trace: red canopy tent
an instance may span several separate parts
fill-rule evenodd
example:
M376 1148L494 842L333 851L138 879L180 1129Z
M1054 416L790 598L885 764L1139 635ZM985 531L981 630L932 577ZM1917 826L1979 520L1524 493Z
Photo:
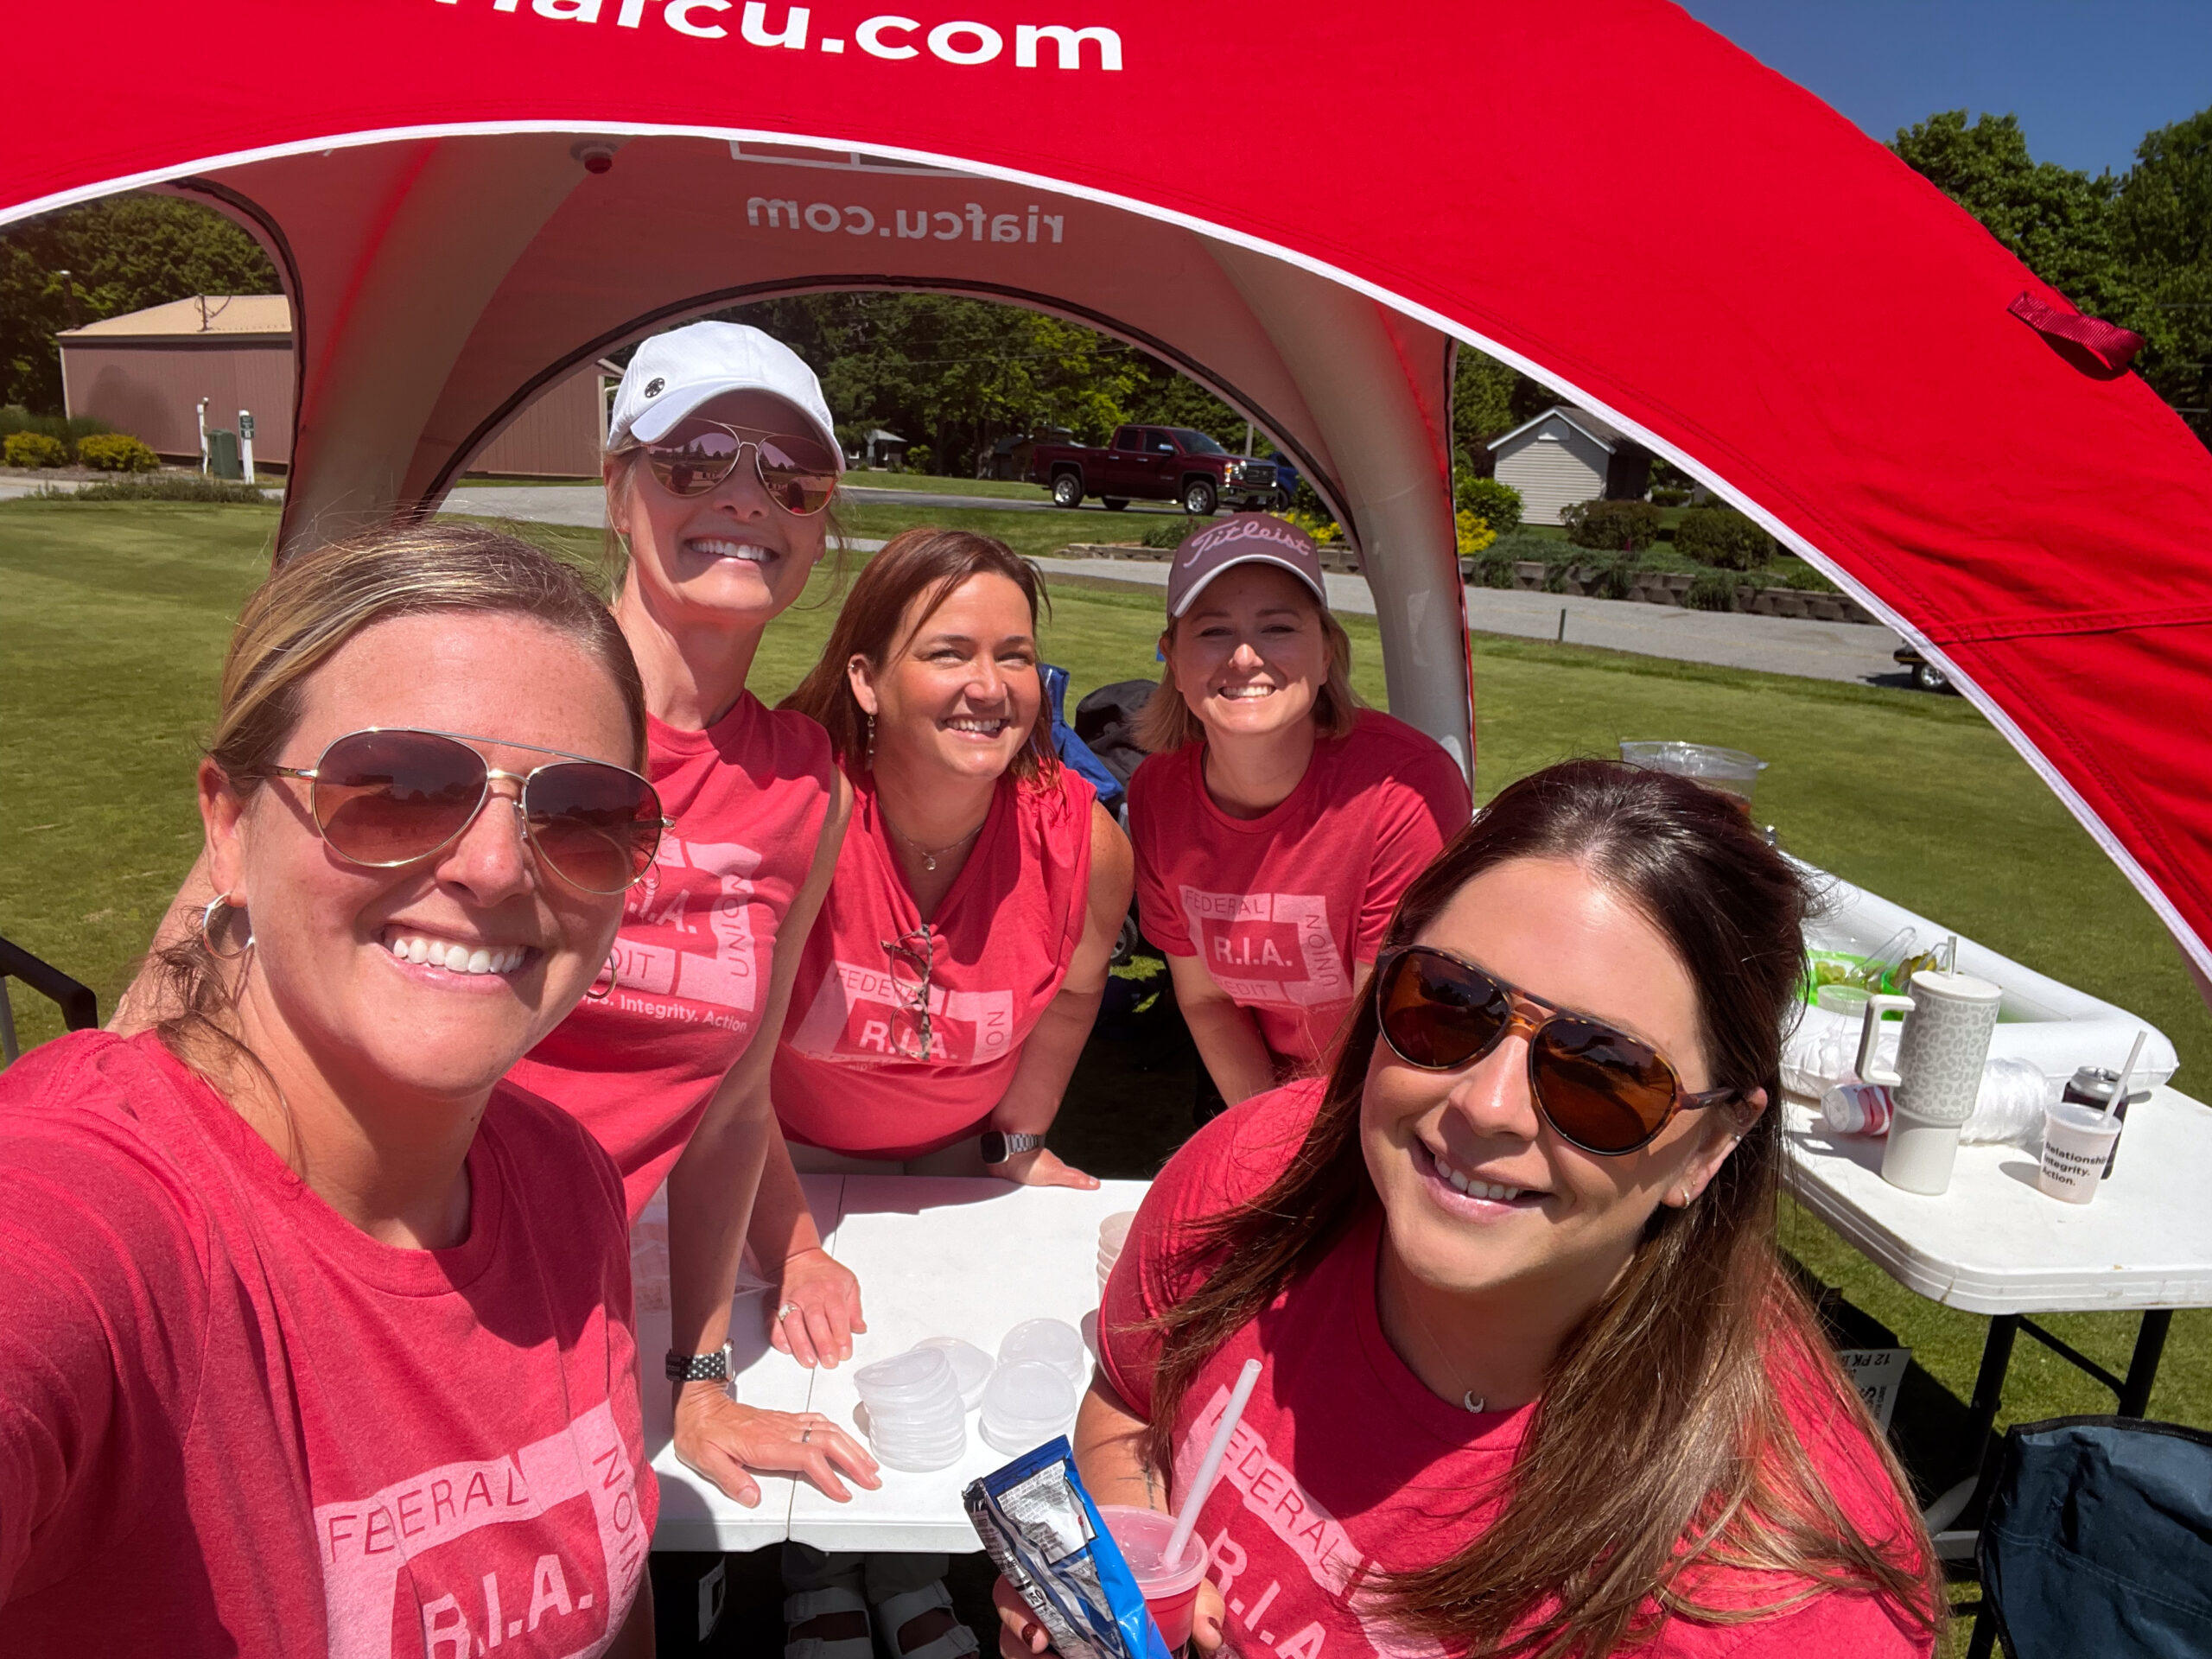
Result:
M936 0L910 14L720 0L234 0L215 9L111 0L88 39L82 14L49 5L10 19L22 86L0 176L0 223L127 187L158 185L222 206L270 249L294 304L301 388L285 546L370 515L430 504L501 424L573 365L671 321L747 298L835 288L930 289L1007 299L1073 316L1173 360L1252 417L1300 461L1350 529L1376 594L1392 705L1472 762L1470 696L1447 487L1451 356L1465 341L1544 379L1714 486L1924 649L2029 758L2212 974L2212 746L2202 741L2212 645L2212 458L2145 387L2068 340L2069 309L1955 207L1833 111L1660 0L1528 8L1490 1L1246 9Z

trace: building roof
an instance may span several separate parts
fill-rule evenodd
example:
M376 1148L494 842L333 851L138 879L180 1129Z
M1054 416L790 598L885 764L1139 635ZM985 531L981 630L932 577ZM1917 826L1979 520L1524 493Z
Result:
M1488 443L1486 448L1495 451L1511 440L1554 417L1564 419L1611 454L1624 442L1633 442L1624 432L1591 413L1573 405L1561 404L1547 410Z
M289 300L283 295L198 296L109 318L61 332L58 338L66 340L102 340L251 336L289 340L292 330Z

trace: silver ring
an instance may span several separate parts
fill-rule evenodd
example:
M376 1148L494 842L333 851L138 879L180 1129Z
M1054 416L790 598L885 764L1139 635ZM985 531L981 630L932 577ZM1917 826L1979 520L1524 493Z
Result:
M811 1424L801 1432L800 1443L804 1444L810 1442L811 1432Z
M802 1311L801 1305L794 1301L784 1303L777 1311L775 1317L779 1322L792 1314Z

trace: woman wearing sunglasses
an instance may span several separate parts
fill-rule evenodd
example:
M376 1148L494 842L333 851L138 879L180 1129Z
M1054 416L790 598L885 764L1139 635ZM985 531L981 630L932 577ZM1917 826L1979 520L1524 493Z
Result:
M1201 1103L1200 1118L1296 1075L1312 1075L1369 972L1386 922L1407 884L1469 817L1465 777L1440 745L1409 726L1357 704L1349 682L1351 642L1329 610L1319 551L1301 530L1270 515L1241 514L1186 537L1170 567L1161 683L1140 716L1139 740L1153 753L1131 779L1128 807L1143 932L1166 952L1177 998L1219 1101Z
M650 864L663 826L659 801L639 773L645 712L632 656L598 601L569 571L490 531L392 531L292 558L247 602L225 663L218 728L197 780L212 896L188 936L162 953L169 1017L133 1038L79 1033L36 1049L0 1078L0 1652L31 1656L101 1647L276 1656L324 1649L467 1653L520 1619L545 1651L651 1650L650 1601L639 1592L657 1502L642 1444L624 1206L613 1164L568 1115L501 1082L507 1067L569 1010L607 957L627 888Z
M1197 1625L1201 1649L1343 1655L1448 1651L1710 1656L1926 1655L1938 1615L1930 1549L1897 1465L1840 1371L1775 1250L1779 1045L1802 971L1803 887L1726 798L1672 777L1593 760L1558 766L1510 785L1405 893L1366 995L1326 1077L1262 1094L1215 1121L1178 1153L1148 1194L1101 1311L1102 1371L1077 1426L1077 1462L1098 1500L1174 1509L1246 1358L1264 1370L1198 1529L1212 1554ZM1041 1651L1044 1634L1001 1585L1004 1652Z
M665 1179L672 1343L664 1370L676 1391L674 1446L680 1458L742 1503L760 1501L753 1470L795 1471L842 1501L848 1479L876 1485L874 1461L843 1428L747 1406L731 1396L728 1318L755 1187L776 1133L768 1071L798 956L835 865L851 800L821 728L800 715L766 709L745 684L765 629L798 598L827 546L828 510L842 461L817 377L788 347L747 326L703 321L646 340L628 365L614 402L604 468L608 518L625 553L613 612L640 664L648 711L648 771L673 822L653 868L631 893L607 975L589 998L515 1070L515 1080L575 1112L617 1160L633 1223ZM817 1247L764 1255L780 1283L771 1335L787 1349L803 1304L839 1295L849 1278Z

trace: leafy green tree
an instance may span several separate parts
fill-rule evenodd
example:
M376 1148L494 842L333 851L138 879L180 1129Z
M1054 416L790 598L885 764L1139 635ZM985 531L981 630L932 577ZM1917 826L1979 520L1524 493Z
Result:
M1951 111L1900 130L1892 146L1900 157L1964 207L2024 264L2087 314L2128 326L2139 301L2114 246L2108 207L2120 185L2108 174L2095 177L2050 162L2033 162L2016 116L1983 114L1969 125L1965 111Z
M236 225L211 209L182 200L131 192L44 215L0 232L0 404L20 404L35 412L59 412L63 399L55 334L65 328L199 294L267 294L280 291L276 272L257 244Z
M2137 365L2145 378L2212 446L2212 107L2146 135L2111 205L2114 246L2141 298L2128 323L2147 337Z

